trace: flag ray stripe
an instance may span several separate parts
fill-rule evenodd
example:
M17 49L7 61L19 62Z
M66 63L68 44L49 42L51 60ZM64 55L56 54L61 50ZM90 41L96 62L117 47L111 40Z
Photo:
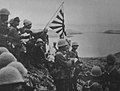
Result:
M62 24L62 23L54 20L53 22L52 20L52 23L57 24Z
M55 32L58 33L63 30L61 29L60 29Z
M64 30L63 32L66 37L67 35L65 31Z
M63 14L62 10L60 10L60 14L61 14L63 18L64 16L64 12Z
M62 38L64 33L63 32L60 34L60 38Z
M61 27L63 26L50 26L51 29L56 29Z
M57 17L55 18L57 18L63 22L64 21L58 14Z

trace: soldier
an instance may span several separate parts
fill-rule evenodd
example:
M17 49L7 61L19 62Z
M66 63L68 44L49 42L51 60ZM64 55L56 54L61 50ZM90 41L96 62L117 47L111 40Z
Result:
M72 45L71 53L72 52L73 52L76 59L77 58L79 60L78 52L75 50L77 50L79 45L78 44L77 42L73 42Z
M12 40L11 42L14 44L15 47L20 41L20 37L19 32L17 26L18 28L20 20L19 17L15 17L15 18L10 20L10 24L8 36L10 36Z
M43 48L44 44L43 41L41 39L37 39L37 40L33 48L32 53L32 58L34 59L34 63L31 64L34 64L37 68L38 65L42 64L42 65L46 63L45 51L44 53Z
M0 56L0 69L8 65L9 63L17 61L17 60L14 56L14 55L9 52L3 52Z
M68 48L68 42L66 40L62 39L58 41L58 51L55 56L55 63L56 69L56 73L54 79L55 77L55 82L57 91L68 91L73 90L69 88L71 87L71 88L73 87L69 85L71 85L70 82L71 84L70 79L70 66L72 65L72 61L74 60L68 60L66 57L67 53L66 55Z
M95 83L94 82L90 88L90 91L103 91L103 90L100 84L96 82Z
M13 47L13 51L12 49L13 54L17 57L18 61L20 58L20 49L22 45L21 46L21 42L20 39L21 41L21 36L20 36L18 28L17 28L19 25L20 20L19 17L15 17L15 18L10 20L10 24L8 36L9 37L9 41L12 45Z
M21 74L23 79L26 84L26 85L23 86L25 90L26 91L33 91L34 88L29 85L30 79L29 81L28 75L28 71L24 66L22 63L15 61L16 62L12 62L7 65L9 67L13 67L17 69L20 73Z
M100 67L98 66L93 66L92 70L91 71L92 74L91 75L90 84L91 88L89 89L91 89L95 86L92 84L97 83L98 83L101 89L100 91L104 88L103 87L104 81L103 83L104 80L102 76L102 72ZM95 90L90 90L93 91Z
M24 81L21 75L17 69L13 67L5 67L1 69L0 72L0 91L25 91L21 89L23 89L23 87Z
M67 54L67 58L69 59L73 59L74 61L71 68L71 77L74 90L75 91L77 91L77 78L80 71L81 70L78 65L79 63L79 59L77 51L76 51L78 47L79 46L77 42L73 42L72 44L72 48L70 52L69 50L70 46L69 48L70 44L69 42L69 44ZM69 39L69 41L70 41L70 40ZM76 64L76 62L77 62L77 63Z
M9 50L8 49L4 47L0 47L0 55L4 52L9 52Z
M10 12L6 9L4 8L0 10L0 46L7 47L7 36L6 36L8 32L9 28L8 30L8 24L7 20L8 22L8 18L10 14Z
M120 89L120 74L117 67L116 68L115 62L116 64L116 59L114 55L111 54L107 56L107 65L104 67L106 67L106 71L103 76L105 81L106 83L107 81L107 85L109 89L109 91L119 91Z
M7 66L11 66L17 68L15 69L19 69L18 70L21 74L24 80L27 75L28 71L27 70L22 63L15 61L16 62L12 62L7 65Z
M0 71L0 91L34 91L34 89L27 86L25 82L24 81L24 80L21 75L19 71L15 68L10 66L9 66L2 68Z
M23 25L25 25L23 27L19 29L20 33L23 34L27 33L29 35L25 36L23 37L26 37L26 39L31 39L32 37L33 32L30 30L32 26L32 22L26 19L23 21Z
M45 43L46 44L48 45L49 43L49 37L47 33L48 33L48 29L44 29L41 33L41 38Z
M44 29L43 31L38 34L40 34L40 38L43 40L44 44L43 49L47 57L47 55L46 46L49 45L49 37L47 33L48 33L48 29Z

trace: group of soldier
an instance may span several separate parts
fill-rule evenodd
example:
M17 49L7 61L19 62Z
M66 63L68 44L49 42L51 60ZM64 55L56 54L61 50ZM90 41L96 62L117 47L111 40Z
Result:
M48 42L48 40L47 29L43 29L45 30L43 31L35 33L31 32L32 22L26 19L23 22L23 27L19 28L18 27L20 22L20 18L18 17L16 17L12 19L11 18L9 22L8 20L10 13L6 8L2 8L4 9L0 9L0 49L1 53L0 58L1 56L0 63L1 66L0 71L0 91L34 91L36 88L38 91L39 87L37 89L36 84L40 83L39 84L39 86L40 86L43 81L39 81L42 79L43 80L49 77L45 76L47 77L43 77L44 79L41 78L42 72L41 72L37 69L36 68L34 64L39 64L38 60L44 59L46 58L44 54L46 49L45 48L45 44L49 43ZM32 57L32 61L33 65L32 66L29 64L28 64L31 59ZM28 39L28 41L24 43L22 40L23 39ZM9 68L8 65L9 64L11 65ZM26 33L28 35L23 35ZM28 74L30 74L29 77L28 76L27 78ZM31 54L32 52L32 56L31 58ZM11 67L12 65L14 67ZM47 74L47 73L48 72L44 73ZM37 73L36 74L32 74L35 73ZM14 62L16 63L11 63ZM37 55L37 59L36 57ZM37 74L37 76L35 75ZM34 87L33 85L34 83ZM29 65L29 68L28 66ZM33 66L34 65L34 68ZM26 68L27 67L27 70Z
M56 50L54 62L55 64L55 69L53 69L53 73L55 73L52 75L54 79L57 91L78 91L78 84L82 85L81 86L81 91L120 91L120 67L119 60L115 55L111 54L108 55L104 61L107 64L102 65L98 64L99 65L93 65L92 68L87 69L87 71L84 70L86 70L83 63L84 63L78 56L77 50L78 46L79 46L77 42L74 42L70 43L69 40L65 39L60 39L58 42L57 48L55 48ZM72 47L71 51L70 48L70 47ZM78 80L79 78L79 82Z
M72 42L72 48L70 51L70 42L64 39L59 41L58 42L58 49L55 55L55 60L54 58L55 64L55 75L53 77L55 76L54 80L56 84L57 91L78 91L78 82L81 86L81 90L84 91L120 91L120 68L119 59L112 54L109 54L104 61L106 64L105 63L103 68L103 65L93 65L89 70L85 71L83 64L83 61L80 60L78 56L77 51L76 51L79 45L78 46L77 42ZM79 82L78 80L79 78Z
M20 50L26 51L25 50L23 47L23 43L21 42L24 42L20 40L24 39L28 39L32 41L33 39L36 43L38 41L36 40L40 37L44 43L44 44L48 43L48 38L47 31L49 30L45 29L43 29L45 30L37 33L33 33L31 30L32 24L32 22L26 19L23 22L23 27L19 28L18 27L20 22L21 22L19 17L16 17L12 19L10 19L9 23L8 20L10 13L7 9L4 8L0 10L0 39L1 43L0 41L0 46L3 46L7 48L15 55L16 55L17 58L20 59ZM45 52L45 48L44 46L44 50ZM28 35L23 35L26 34Z
M48 30L44 29L42 32L34 33L31 31L32 23L31 21L25 19L23 22L23 27L19 28L18 27L20 22L20 18L16 17L12 19L8 22L8 20L10 13L7 9L4 8L0 10L0 91L35 91L35 88L34 88L29 84L35 81L30 82L30 79L26 79L28 75L28 70L32 64L35 67L32 67L38 70L36 73L37 75L37 72L45 67L49 70L47 70L52 77L54 81L53 84L55 85L56 91L78 91L79 83L82 87L81 91L119 91L120 89L120 70L119 65L116 65L116 57L113 55L108 55L106 59L106 63L107 63L103 69L101 66L96 65L91 68L90 71L85 72L84 66L82 60L79 58L77 50L79 46L80 45L76 42L72 42L72 43L67 39L59 39L56 47L56 43L54 43L54 46L55 52L53 56L54 58L52 62L49 62L49 57L50 53L46 53L46 43L48 46L49 42L48 36L47 34ZM21 40L24 39L28 39L27 43L22 43ZM25 36L24 35L25 33L29 34Z
M34 88L31 88L28 84L27 86L27 81L25 80L27 76L28 71L27 70L22 63L18 62L18 61L15 56L11 53L10 53L8 49L4 47L0 47L0 91L32 91L30 90Z

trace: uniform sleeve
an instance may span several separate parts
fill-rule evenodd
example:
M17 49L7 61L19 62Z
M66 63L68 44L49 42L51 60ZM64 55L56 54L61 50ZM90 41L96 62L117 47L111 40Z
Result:
M16 29L15 28L11 28L8 35L14 38L19 39L20 37L20 35L18 34Z
M13 28L12 30L10 27L8 35L11 36L12 36L13 32Z
M76 58L79 59L78 52L76 52Z
M23 28L20 28L19 30L21 34L24 34L25 32Z
M66 60L63 56L62 54L56 54L55 57L55 62L56 62L62 66L65 67L67 66Z

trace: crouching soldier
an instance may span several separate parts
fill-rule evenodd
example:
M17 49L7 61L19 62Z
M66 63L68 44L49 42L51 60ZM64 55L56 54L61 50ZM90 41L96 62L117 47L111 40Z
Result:
M104 80L102 76L102 72L100 67L98 66L93 66L92 70L91 71L92 75L91 73L90 87L90 91L95 91L94 89L99 89L97 90L96 91L103 91L103 84L104 84L103 80Z
M83 86L82 91L103 91L103 86L102 88L103 84L103 80L104 80L102 77L102 72L100 67L98 66L93 66L91 70L91 74L89 75L89 79Z
M116 66L115 64L116 60L117 59L113 56L115 55L111 55L111 54L107 56L107 60L106 71L103 76L105 78L105 82L107 82L106 86L109 88L109 91L120 91L120 75L119 70Z
M25 84L23 79L20 73L16 68L12 67L5 67L1 69L0 72L0 91L25 91L23 87L24 85Z
M24 66L22 63L15 61L16 62L12 62L7 65L9 67L13 67L17 69L20 73L21 74L23 79L25 83L24 87L23 85L24 91L33 91L35 88L31 86L30 82L31 83L30 77L29 79L28 71Z
M70 86L70 80L69 82L70 76L70 67L72 63L72 61L67 59L66 56L67 56L66 53L68 49L68 42L66 40L62 39L58 41L58 51L55 55L55 64L56 72L54 76L56 76L54 78L56 86L56 90L59 91L68 91L73 90L69 88L73 86Z

